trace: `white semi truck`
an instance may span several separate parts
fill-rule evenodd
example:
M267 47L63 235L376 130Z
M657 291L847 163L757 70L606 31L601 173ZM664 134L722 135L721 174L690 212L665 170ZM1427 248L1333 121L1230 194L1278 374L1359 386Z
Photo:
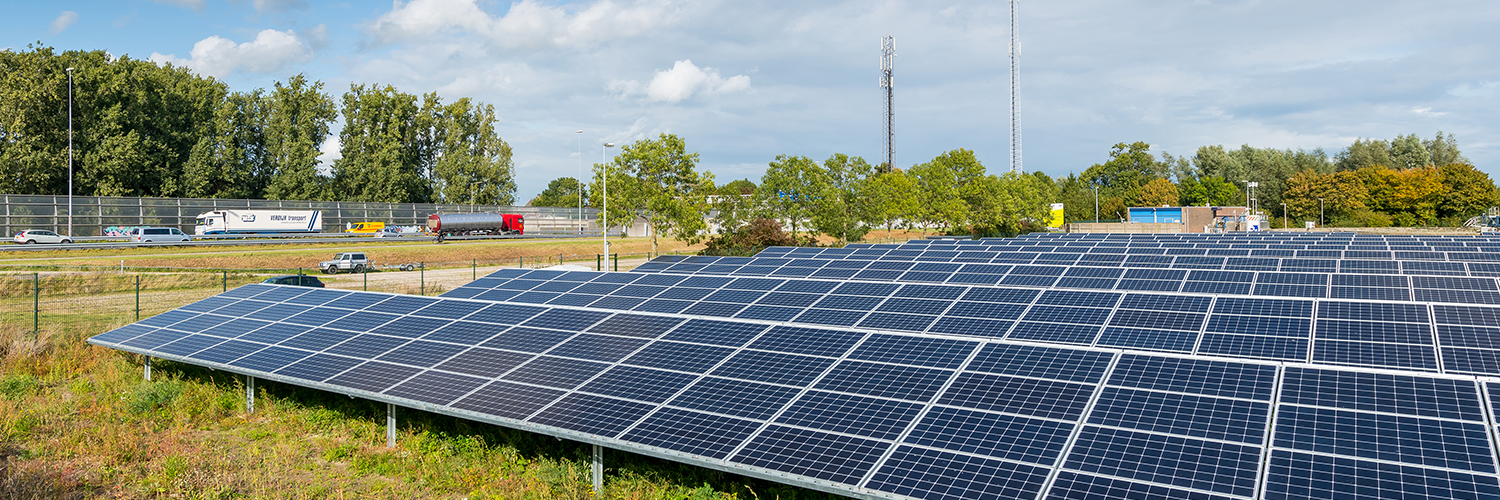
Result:
M204 213L196 217L195 235L261 233L314 233L323 232L321 211L249 210L218 210Z

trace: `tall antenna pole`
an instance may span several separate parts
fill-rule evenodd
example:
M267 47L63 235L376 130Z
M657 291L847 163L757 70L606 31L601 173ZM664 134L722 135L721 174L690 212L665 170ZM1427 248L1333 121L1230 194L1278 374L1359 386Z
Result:
M1010 48L1011 70L1011 164L1012 171L1024 173L1024 169L1022 165L1021 136L1018 102L1019 66L1020 51L1017 18L1017 9L1019 0L1010 0L1011 14L1011 43Z
M885 90L884 100L885 108L885 128L884 132L885 160L884 170L888 171L894 167L893 128L893 62L895 55L893 41L893 36L889 35L881 39L882 49L880 87Z

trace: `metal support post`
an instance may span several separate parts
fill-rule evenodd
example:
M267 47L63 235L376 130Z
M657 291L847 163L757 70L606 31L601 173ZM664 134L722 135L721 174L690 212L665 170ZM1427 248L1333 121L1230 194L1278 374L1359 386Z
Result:
M34 301L33 308L33 323L32 338L35 339L39 337L39 273L34 273L33 292L33 297Z
M419 262L419 278L420 282L419 295L425 295L425 262Z
M396 440L396 428L395 405L388 403L387 406L387 448L394 448Z
M471 259L471 280L477 280L477 259Z
M247 375L245 378L246 400L246 413L254 413L255 389L255 378Z
M227 292L227 270L223 270L222 281L222 290L223 292Z
M596 498L603 498L604 494L603 487L603 448L598 445L592 445L592 480L594 492Z
M363 286L363 291L368 291L368 266L362 270Z
M596 254L596 271L602 271L603 268L602 263L602 254Z
M518 268L523 268L524 270L524 257L518 257Z
M144 359L143 368L144 380L149 381L151 380L152 364L152 357L146 356Z
M138 321L140 320L140 277L138 274L135 278L135 320Z
M618 263L619 265L618 259L619 261L618 253L614 253L616 254L612 254L613 260L613 271L619 272L618 271Z

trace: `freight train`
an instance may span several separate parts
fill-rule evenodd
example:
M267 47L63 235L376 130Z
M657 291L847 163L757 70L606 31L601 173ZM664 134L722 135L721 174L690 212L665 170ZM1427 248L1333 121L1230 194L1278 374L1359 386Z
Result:
M437 236L439 242L447 235L524 235L524 217L519 214L479 213L456 213L454 214L434 214L429 217L427 223L428 232Z

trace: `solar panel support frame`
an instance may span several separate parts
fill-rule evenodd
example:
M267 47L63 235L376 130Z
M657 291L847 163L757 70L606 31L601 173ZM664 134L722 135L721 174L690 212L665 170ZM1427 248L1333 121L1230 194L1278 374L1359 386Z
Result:
M387 403L386 406L387 411L386 420L386 426L387 448L394 448L396 440L396 426L395 405L392 403Z
M592 481L594 497L600 499L604 498L603 479L603 448L597 444L591 445L592 451Z
M143 376L145 381L151 381L152 363L152 356L144 356L143 367Z
M249 375L245 375L246 413L254 413L255 386L255 378Z

